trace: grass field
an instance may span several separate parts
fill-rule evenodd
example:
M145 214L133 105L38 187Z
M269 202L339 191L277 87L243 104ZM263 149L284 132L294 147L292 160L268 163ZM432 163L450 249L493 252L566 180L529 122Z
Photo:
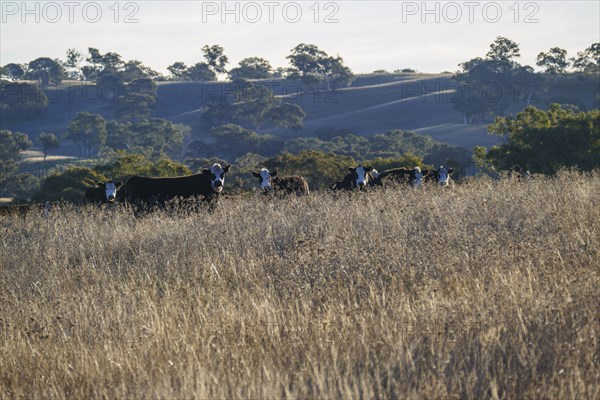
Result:
M276 201L261 197L224 199L213 212L170 214L159 212L137 219L125 211L86 209L53 210L49 217L36 216L0 218L0 398L266 398L513 398L597 399L600 395L600 317L600 174L562 173L556 178L539 177L529 182L473 180L450 189L391 189L358 195L315 193L308 197Z

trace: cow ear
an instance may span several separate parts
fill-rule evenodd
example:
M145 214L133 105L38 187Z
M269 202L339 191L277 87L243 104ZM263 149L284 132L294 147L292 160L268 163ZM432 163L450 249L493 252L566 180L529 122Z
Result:
M276 170L272 172L270 172L270 175L273 177L277 176L277 171Z
M115 187L118 188L120 188L123 184L123 182L121 181L119 181L115 183Z
M354 172L354 168L350 167L348 168L349 172Z
M449 168L451 169L448 169L448 174L453 174L454 173L454 169L453 168Z
M201 173L207 175L205 174L210 174L210 170L206 168L203 168Z
M231 165L230 164L226 165L223 169L223 172L226 173L229 171Z
M368 168L367 166L366 171L369 172L373 171L373 167L371 166L369 167Z
M260 178L260 174L256 172L253 171L252 174L253 176L258 178L259 176Z

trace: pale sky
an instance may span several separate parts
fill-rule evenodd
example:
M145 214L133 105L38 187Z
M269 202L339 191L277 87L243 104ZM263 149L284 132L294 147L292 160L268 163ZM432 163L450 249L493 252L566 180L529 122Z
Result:
M47 1L29 2L0 0L0 64L28 62L38 57L65 58L66 49L75 48L86 55L88 46L98 48L101 53L118 52L124 60L136 59L165 74L166 67L179 60L189 65L202 61L201 46L218 44L224 47L232 68L243 58L254 56L266 58L275 67L289 66L285 58L293 47L302 42L316 45L331 55L340 55L354 73L365 73L380 69L391 71L409 67L424 72L457 71L459 63L477 57L484 57L496 36L505 36L519 44L522 57L517 61L535 67L536 54L554 47L566 48L569 58L600 40L600 2L596 1L370 1L363 0L335 1L144 1Z

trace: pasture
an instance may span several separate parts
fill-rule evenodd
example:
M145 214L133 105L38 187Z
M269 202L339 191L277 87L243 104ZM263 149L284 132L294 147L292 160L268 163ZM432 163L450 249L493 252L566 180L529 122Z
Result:
M0 398L422 398L532 398L591 399L600 397L600 319L600 175L564 171L554 178L538 177L529 181L475 179L451 188L388 189L365 193L319 193L279 200L261 196L223 199L212 212L156 212L138 219L119 209L68 208L53 210L47 218L33 214L0 218Z

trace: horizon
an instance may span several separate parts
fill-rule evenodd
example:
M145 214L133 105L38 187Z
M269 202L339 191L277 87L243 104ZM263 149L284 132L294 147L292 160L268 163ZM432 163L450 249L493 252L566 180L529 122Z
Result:
M367 74L379 69L391 72L397 69L411 68L423 73L456 72L459 64L476 57L484 57L496 36L504 36L519 44L521 53L518 63L540 70L535 64L536 55L553 47L566 48L569 59L599 40L597 33L600 28L600 3L590 1L577 1L566 4L555 1L521 2L393 2L389 1L275 2L150 1L118 2L19 2L1 0L0 5L0 66L11 62L26 63L40 57L65 59L67 49L74 48L86 56L88 47L97 48L101 53L118 52L126 62L134 59L163 74L168 74L166 67L178 61L191 65L202 60L201 46L220 44L229 58L228 69L235 67L242 58L261 57L267 59L274 68L289 66L286 57L292 48L301 43L314 44L332 56L339 55L354 74Z

